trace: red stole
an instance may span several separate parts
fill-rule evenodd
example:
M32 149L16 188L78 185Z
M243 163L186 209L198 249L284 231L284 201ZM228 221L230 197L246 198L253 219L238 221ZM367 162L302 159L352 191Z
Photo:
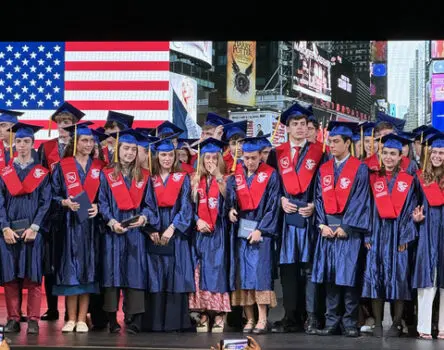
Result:
M422 175L422 171L418 169L417 173L417 176L419 180L421 187L430 206L434 207L435 206L439 206L444 205L444 193L439 186L439 184L435 181L429 184L425 184L424 179Z
M207 179L205 176L202 176L198 186L198 194L199 198L198 205L198 216L203 220L210 225L211 231L214 231L218 215L218 209L219 187L215 178L213 177L209 187L208 194L206 189Z
M107 168L103 170L103 174L104 173L114 198L119 209L124 211L131 210L138 208L140 205L149 176L149 171L145 169L141 169L143 176L143 180L139 182L133 179L129 191L121 173L116 177L118 178L113 177L114 168Z
M13 165L5 167L2 170L1 176L8 190L12 196L18 196L22 195L29 194L36 190L37 188L44 179L49 172L47 169L40 165L35 165L22 182L20 180Z
M6 153L10 151L9 150L5 150L4 144L1 140L0 143L0 170L4 168L6 166L11 166L12 164L13 159L17 157L17 153L18 152L14 151L12 160L10 159L8 164L6 164Z
M308 147L309 147L298 173L295 168L295 165L292 165L291 160L291 153L290 142L286 142L278 147L276 149L279 170L282 177L283 183L288 194L295 195L305 192L310 184L319 163L322 157L322 144L316 143L317 144L310 143Z
M182 162L181 161L181 166L183 171L184 171L188 174L192 174L195 170L193 166L189 164Z
M397 177L391 193L389 191L386 177L380 176L376 173L370 174L370 182L375 202L379 215L383 219L394 219L399 217L405 202L413 180L412 176L404 172L400 172Z
M77 170L75 159L74 157L69 157L67 158L63 158L60 162L61 167L65 182L66 187L69 195L74 197L79 194L84 190L85 190L89 198L91 203L93 203L97 193L100 183L100 171L103 167L103 161L96 159L94 159L88 172L83 187Z
M271 175L274 169L270 166L264 163L261 163L256 171L256 175L251 184L250 188L248 187L243 167L241 163L238 163L234 174L235 178L236 186L236 191L241 211L250 210L254 210L258 207L260 202L262 198Z
M350 156L343 168L335 187L334 182L334 158L323 164L320 169L323 202L326 214L332 215L337 214L342 214L349 197L354 181L356 174L361 163L357 158Z
M102 150L104 158L106 164L109 164L110 162L110 157L109 150L107 146L103 147L102 146Z
M60 161L60 157L58 147L58 139L53 139L43 143L43 148L48 167L50 170L52 172L56 163Z
M402 156L401 162L400 165L401 171L406 172L409 166L411 161L408 157Z
M185 178L186 174L185 172L177 172L175 173L170 173L166 185L164 186L161 176L159 175L152 176L152 180L156 198L159 207L173 207L177 200Z
M231 169L233 165L234 161L234 159L230 152L228 150L228 153L223 156L223 159L225 164L226 170L226 174L230 174L231 173Z
M375 152L372 156L368 157L363 161L371 171L378 171L380 170L379 161L376 153Z

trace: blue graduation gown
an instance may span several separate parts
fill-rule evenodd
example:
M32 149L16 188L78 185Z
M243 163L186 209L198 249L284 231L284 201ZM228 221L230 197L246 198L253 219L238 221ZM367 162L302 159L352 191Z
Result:
M244 211L240 210L237 197L235 179L234 175L230 176L227 183L227 212L232 208L237 208L238 215L238 219L242 218L259 222L256 228L262 232L263 242L251 244L245 239L241 238L237 238L238 223L230 223L230 233L232 245L232 250L230 266L230 286L231 290L247 290L268 291L273 290L273 278L272 274L274 258L274 246L275 240L279 234L278 226L278 213L280 206L280 184L276 170L274 170L270 177L265 190L258 207L254 210ZM256 173L245 179L249 188L256 176Z
M6 283L18 278L28 278L34 282L41 283L43 272L43 249L44 245L42 235L39 231L34 242L25 243L24 241L19 241L13 245L6 244L3 234L0 235L0 281ZM9 192L2 178L0 178L0 220L1 228L10 227L11 221L23 219L28 219L30 224L35 224L41 226L50 206L51 196L51 189L49 179L49 174L32 193L19 196L12 196ZM17 164L13 165L21 182L34 167L36 163L27 166L25 169L21 169Z
M391 300L411 300L411 268L409 262L409 253L408 249L402 252L398 252L398 247L406 243L410 243L416 239L417 233L416 226L413 220L412 215L413 211L417 204L416 187L415 181L413 181L410 188L403 208L398 218L394 219L383 219L380 217L374 200L372 200L372 232L370 237L365 241L371 243L371 248L367 253L363 284L362 296L367 298ZM390 194L396 181L397 174L387 183Z
M229 286L229 251L228 218L225 212L225 200L219 191L218 202L218 215L214 232L210 233L204 233L194 230L193 241L193 257L195 268L199 263L200 267L200 284L199 286L201 290L209 291L215 293L225 293L230 291ZM198 217L196 213L196 222ZM197 204L196 211L197 213Z
M186 293L195 291L193 264L191 254L191 244L190 240L191 232L191 226L193 222L193 210L190 193L191 188L189 176L186 175L174 207L158 207L153 186L152 181L148 181L146 194L143 205L142 214L146 216L148 220L148 226L151 232L159 232L160 236L172 222L175 227L175 232L171 239L174 240L174 255L169 256L147 253L148 279L148 292L153 293L165 292L174 293ZM165 179L165 184L168 180L169 176Z
M140 230L140 228L129 229L125 234L118 234L113 232L107 224L112 218L120 222L133 216L138 215L141 211L140 207L133 210L122 211L118 207L112 192L108 182L103 172L100 173L100 185L98 201L99 211L104 220L105 230L101 239L102 243L101 261L102 269L102 287L115 287L141 289L146 289L147 285L147 279L146 244L145 237ZM130 178L124 177L125 184L129 190L132 182Z
M424 204L424 213L425 219L418 225L419 237L417 246L415 267L413 275L412 288L427 288L431 287L444 288L444 224L443 220L444 214L444 206L430 206L420 185L418 183L418 203ZM435 267L437 273L435 281Z
M60 164L61 163L57 163L52 174L51 180L53 196L53 202L58 206L63 209L64 214L59 231L56 238L56 243L55 251L57 255L55 258L55 263L56 285L63 286L75 286L97 282L97 273L98 243L96 238L97 230L96 224L97 216L95 218L86 220L82 223L78 223L76 214L69 209L61 205L62 200L68 198L68 194ZM76 165L80 180L83 186L87 173L93 161L89 158L85 173L82 167L76 160Z
M316 219L316 226L319 236L317 241L313 264L312 281L316 283L333 283L337 285L354 287L357 283L361 270L360 257L363 236L370 228L371 212L368 169L365 164L361 164L357 171L347 203L343 212L342 225L349 233L347 238L326 238L321 236L318 226L321 224L327 224L326 215L323 204L320 171L317 175L315 203ZM348 159L338 167L334 166L334 172L335 184Z

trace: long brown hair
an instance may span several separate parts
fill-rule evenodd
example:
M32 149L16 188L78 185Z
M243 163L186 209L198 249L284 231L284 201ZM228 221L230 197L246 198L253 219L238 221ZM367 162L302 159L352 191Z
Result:
M381 159L381 168L378 173L379 173L379 176L386 176L387 172L387 171ZM392 173L395 174L399 173L401 169L401 165L402 157L400 160L393 170ZM399 151L401 156L402 156L402 151ZM381 151L381 158L382 156L382 149ZM383 146L382 148L384 148Z
M160 175L161 166L160 165L158 157L158 153L157 151L152 160L153 164L152 165L152 174L155 175ZM172 167L171 172L179 172L183 171L182 167L180 165L179 158L177 152L177 150L174 150L174 162Z
M71 138L64 151L63 156L62 158L73 157L74 151L74 137L71 137ZM104 155L100 145L99 146L99 155L98 159L105 161ZM93 147L93 149L89 156L92 158L94 158L95 152L95 147ZM78 141L79 139L82 135L79 135L77 138Z
M201 155L200 158L198 165L198 170L195 174L192 180L192 197L195 202L197 202L197 189L202 177L204 176L208 176L209 174L204 165L204 155ZM225 163L223 159L222 153L218 153L218 161L217 166L221 174L225 174Z
M130 178L134 179L138 182L142 181L143 180L143 176L140 164L138 160L138 157L137 150L135 159L131 162L129 166L129 170ZM122 171L123 168L120 161L120 157L118 157L118 162L113 162L109 164L106 168L111 169L113 169L112 175L114 179L118 179L117 178ZM119 143L117 151L118 153L119 154L122 143Z
M421 176L423 177L425 184L429 184L435 181L436 181L441 189L443 189L444 187L444 163L440 166L435 168L432 164L431 159L431 151L429 151L427 157L427 163L423 172Z

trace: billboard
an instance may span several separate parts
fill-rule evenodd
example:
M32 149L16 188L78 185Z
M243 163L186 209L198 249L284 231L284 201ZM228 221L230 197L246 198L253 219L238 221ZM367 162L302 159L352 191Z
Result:
M333 102L353 108L355 107L356 93L356 80L353 68L353 64L349 61L337 55L333 55L330 60L331 64L331 96Z
M432 122L432 126L436 128L441 131L444 131L444 101L437 101L432 103L432 117L431 115Z
M371 41L370 46L370 61L377 62L386 62L387 60L387 41Z
M444 74L435 74L437 75L432 75L431 90L432 88L431 95L432 102L440 101L444 101Z
M174 51L179 52L183 54L200 60L212 65L212 41L170 41L170 49Z
M304 94L318 98L327 101L331 101L331 85L330 68L331 66L328 53L324 50L318 47L314 42L306 41L295 41L293 45L294 52L293 71L293 76L292 87L294 91L298 91Z
M252 41L231 41L227 43L227 103L246 106L255 106L256 100L256 42Z
M431 50L430 55L432 59L444 59L444 40L433 40L431 41L430 50Z

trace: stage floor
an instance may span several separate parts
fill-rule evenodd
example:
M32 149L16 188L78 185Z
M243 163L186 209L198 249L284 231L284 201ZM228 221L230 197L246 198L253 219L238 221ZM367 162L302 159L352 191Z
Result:
M81 350L86 349L148 349L152 350L209 349L222 339L244 338L243 333L231 332L226 332L222 334L182 333L142 333L138 335L127 335L123 329L120 334L110 334L107 330L98 332L91 332L87 334L61 334L61 328L63 327L64 303L61 297L59 304L61 319L56 322L46 322L40 321L40 334L36 336L28 336L26 332L27 324L22 324L21 334L6 335L11 341L11 349L33 349L38 348L43 349L60 348ZM375 338L368 336L362 336L354 339L341 336L322 337L318 336L308 336L303 333L285 334L275 334L271 334L254 336L264 350L299 349L321 350L332 349L343 350L397 349L401 350L412 349L444 349L444 341L435 340L431 341L420 340L407 337L395 338ZM270 321L281 319L283 312L282 307L278 307L270 311ZM6 319L6 313L4 299L4 295L0 295L0 322L4 323ZM46 302L42 301L42 314L46 309ZM123 325L123 314L119 312L119 321ZM23 305L25 310L26 304L26 296Z

